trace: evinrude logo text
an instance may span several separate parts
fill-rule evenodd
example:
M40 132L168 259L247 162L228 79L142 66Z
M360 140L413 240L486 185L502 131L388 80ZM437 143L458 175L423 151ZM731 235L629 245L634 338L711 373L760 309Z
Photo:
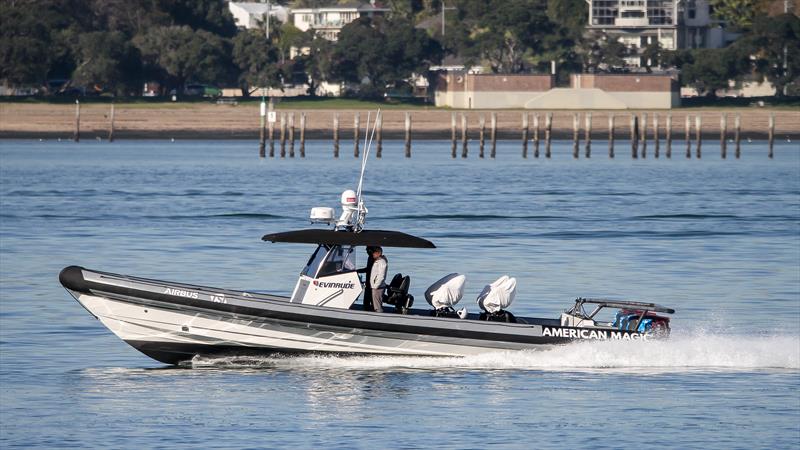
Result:
M184 297L194 299L198 299L198 293L194 292L177 289L171 288L167 288L163 293L165 294Z
M543 327L542 335L550 337L559 337L577 339L618 340L647 340L648 335L639 333L623 333L619 331L599 330L581 329L559 328Z
M323 282L315 280L313 283L317 286L323 288L331 288L350 289L354 289L355 287L354 283L350 282Z

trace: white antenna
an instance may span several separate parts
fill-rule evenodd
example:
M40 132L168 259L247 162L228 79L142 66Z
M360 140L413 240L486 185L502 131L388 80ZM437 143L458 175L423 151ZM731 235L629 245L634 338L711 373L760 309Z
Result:
M369 123L372 112L368 112L368 114L365 131L365 137L364 152L362 158L360 175L356 194L358 205L358 209L356 221L356 229L359 230L362 228L367 210L363 201L363 180L366 166L378 121L381 112L379 108L371 131L370 133Z

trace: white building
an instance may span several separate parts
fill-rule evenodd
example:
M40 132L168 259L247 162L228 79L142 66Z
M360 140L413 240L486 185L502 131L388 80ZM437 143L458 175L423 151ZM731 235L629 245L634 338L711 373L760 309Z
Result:
M641 49L657 41L664 50L675 50L681 48L719 48L727 44L734 36L725 33L721 23L712 16L708 0L586 0L589 5L589 15L587 29L601 31L610 37L615 38L630 48ZM635 57L628 60L629 64L635 66L648 64Z
M389 8L382 7L373 0L369 3L363 4L357 3L327 7L317 8L305 8L293 9L291 13L293 20L293 25L302 31L313 29L322 37L329 40L334 41L338 40L339 33L343 27L361 17L371 17L384 14L390 12Z
M276 20L282 23L287 23L289 19L289 8L271 3L239 2L229 2L228 6L236 25L241 28L254 29L260 28L265 21L266 15L268 11L271 20Z

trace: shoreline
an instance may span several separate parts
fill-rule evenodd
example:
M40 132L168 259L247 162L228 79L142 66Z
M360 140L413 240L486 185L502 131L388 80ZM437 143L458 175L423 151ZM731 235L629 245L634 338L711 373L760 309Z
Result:
M800 110L753 108L696 109L646 110L543 111L539 110L478 110L392 109L383 111L382 137L386 140L405 139L405 113L411 114L411 140L450 140L452 114L456 115L456 140L462 140L461 117L466 119L468 140L479 140L480 117L484 117L486 142L490 141L490 124L493 113L497 118L497 139L521 140L523 132L522 119L524 111L529 114L529 140L534 137L534 114L539 116L539 139L544 140L545 114L553 113L552 139L572 139L574 114L579 114L580 140L585 140L586 115L591 112L592 140L607 141L609 115L614 114L616 139L630 139L631 115L635 114L640 118L647 113L647 140L653 139L653 117L658 116L659 139L665 140L667 115L672 117L672 139L677 142L685 139L686 115L690 117L691 139L695 138L696 117L700 116L703 139L719 139L722 114L727 116L727 138L734 138L736 115L741 117L741 139L767 139L769 116L775 114L775 140L800 139ZM167 107L119 104L114 107L114 138L120 140L157 139L250 140L258 141L260 122L258 105L171 104ZM75 105L0 103L0 139L72 139L75 128ZM333 115L339 115L339 136L341 142L352 141L355 115L359 116L362 139L368 112L374 119L374 111L354 109L331 110L277 109L278 120L274 127L274 140L280 140L280 116L294 114L295 140L300 140L300 114L306 114L305 139L310 140L333 140ZM110 104L81 104L80 132L83 139L107 139L110 122Z

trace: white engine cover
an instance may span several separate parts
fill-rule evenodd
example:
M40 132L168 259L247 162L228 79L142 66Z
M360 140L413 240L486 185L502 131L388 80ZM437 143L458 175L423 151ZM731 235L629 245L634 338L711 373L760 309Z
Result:
M479 307L483 310L489 313L495 313L510 306L515 298L516 292L516 279L504 275L491 284L485 286L477 300Z
M431 285L425 292L425 298L430 305L437 309L454 306L460 301L463 296L465 281L466 276L456 273L451 273Z

